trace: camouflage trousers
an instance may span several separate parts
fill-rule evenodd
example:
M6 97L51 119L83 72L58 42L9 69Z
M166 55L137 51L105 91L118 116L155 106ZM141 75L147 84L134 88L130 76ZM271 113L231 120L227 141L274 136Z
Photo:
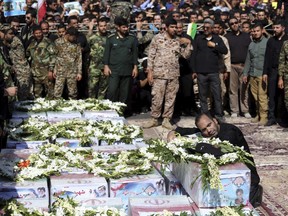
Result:
M65 84L67 84L68 94L69 99L77 99L77 85L76 74L73 76L72 77L69 73L69 76L59 75L57 74L56 80L55 82L54 93L54 97L55 99L59 99L62 97L63 91Z
M288 75L286 72L283 76L284 80L284 93L285 97L284 95L285 98L284 99L286 108L288 109Z
M49 80L47 76L43 77L39 77L33 76L33 87L34 97L37 98L42 97L43 91L44 93L46 98L51 99L53 99L54 91L54 82L50 80Z
M110 24L110 28L113 29L114 27L114 21L117 16L122 17L128 20L128 22L130 18L130 14L132 9L132 4L129 2L114 2L111 6Z
M21 101L27 100L32 98L31 90L32 78L31 76L27 77L23 76L18 76L17 79L19 83L18 84L18 93L17 91L18 100Z
M16 72L16 76L18 81L18 90L17 94L19 102L20 101L27 100L32 98L33 91L32 86L32 75L30 67L26 61L26 64L22 64L16 65L14 67L14 71Z
M152 101L151 114L152 118L159 118L161 115L162 108L163 102L164 100L164 110L162 116L163 118L167 118L171 119L174 111L174 107L176 95L179 89L179 82L178 78L176 78L171 80L159 79L154 79L154 83L153 83L151 95L152 95Z
M103 99L105 98L108 87L108 78L105 76L100 68L95 68L93 64L91 64L89 68L88 81L88 97L90 98L94 98Z

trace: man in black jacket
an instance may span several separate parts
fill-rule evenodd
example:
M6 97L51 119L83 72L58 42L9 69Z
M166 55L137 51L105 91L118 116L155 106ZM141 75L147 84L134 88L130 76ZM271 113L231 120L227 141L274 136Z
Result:
M20 35L22 41L25 49L25 51L28 46L31 41L31 37L33 36L33 32L32 30L36 24L37 10L33 8L29 8L26 12L25 19L26 25L21 28Z
M175 138L177 133L182 136L200 133L203 137L218 138L223 141L226 140L232 144L239 147L243 147L246 152L251 153L248 145L245 139L243 134L239 128L234 125L226 123L220 123L214 118L207 114L203 113L196 117L195 122L196 128L186 128L178 127L174 130L169 132L167 137L168 141L169 141ZM260 178L254 165L253 167L250 163L245 165L251 170L251 185L249 199L251 204L255 207L261 206L263 189L259 184ZM254 160L251 156L250 160L254 163Z
M262 80L267 84L268 82L268 95L269 99L268 104L268 121L266 126L270 126L276 124L276 117L280 116L275 116L277 108L278 103L278 99L283 99L284 92L279 90L277 85L278 83L278 73L279 57L282 45L284 41L288 40L288 36L285 33L285 25L284 21L280 20L275 20L273 26L274 36L268 39L265 56L263 75ZM283 100L279 100L280 106L284 106Z
M197 37L195 41L194 50L192 54L192 69L193 73L192 75L193 79L197 77L199 91L199 95L201 108L201 112L204 113L208 112L208 107L207 98L209 94L209 90L210 88L214 101L215 108L214 113L216 118L220 121L224 120L223 116L221 94L221 84L219 76L219 58L222 58L222 54L227 54L228 50L223 41L219 36L212 34L212 29L214 25L214 21L208 17L204 22L203 29L204 27L204 34Z

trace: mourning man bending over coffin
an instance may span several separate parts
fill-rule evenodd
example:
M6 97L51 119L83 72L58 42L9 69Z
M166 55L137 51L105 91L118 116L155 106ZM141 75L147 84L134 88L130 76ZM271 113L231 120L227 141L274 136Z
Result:
M220 123L214 118L207 114L203 113L197 116L195 120L195 124L198 128L186 128L178 127L174 130L169 132L167 137L168 141L172 140L176 137L177 133L182 136L195 134L200 132L203 137L218 138L223 141L225 140L236 146L244 147L244 150L250 153L249 147L245 139L243 134L239 128L234 125L226 123ZM246 165L251 171L251 186L249 198L250 196L250 203L255 207L261 206L263 189L261 185L259 185L260 180L259 176L255 167L247 163ZM254 162L253 158L249 158L253 163Z

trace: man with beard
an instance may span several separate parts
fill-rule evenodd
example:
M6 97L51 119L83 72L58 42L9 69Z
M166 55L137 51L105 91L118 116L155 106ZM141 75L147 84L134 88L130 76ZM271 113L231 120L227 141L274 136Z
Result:
M87 81L89 57L89 50L90 50L88 42L86 37L83 33L78 31L79 30L79 26L78 17L76 16L69 16L67 22L67 28L73 27L76 28L77 32L78 32L77 37L77 41L76 39L77 44L79 44L81 48L82 58L82 71L81 78L77 83L77 90L78 98L86 98L87 88Z
M34 89L34 94L35 98L43 97L43 91L47 98L52 99L53 97L54 82L53 81L53 73L55 62L55 48L52 42L48 38L44 37L40 26L34 26L33 31L33 39L27 49L26 54L31 65L33 81Z
M17 17L13 17L12 19L11 17L10 26L11 27L13 31L15 36L19 36L20 24L20 22L18 18Z
M26 11L25 20L26 24L25 26L21 28L20 36L21 38L25 49L27 49L28 46L30 42L30 38L32 37L33 33L33 28L36 24L36 20L37 12L35 9L31 8L30 8Z
M142 127L147 128L158 126L158 120L162 114L163 119L162 126L168 129L172 129L173 127L170 121L172 117L174 110L175 99L179 88L179 80L180 72L179 59L181 56L186 59L190 57L192 48L191 44L191 40L183 37L179 38L176 37L177 21L171 18L165 19L166 30L165 32L157 35L153 38L149 48L148 59L148 74L147 76L149 84L152 85L152 96L151 119ZM164 107L163 113L161 112L163 107Z
M56 80L55 82L54 95L55 98L58 99L62 97L63 91L65 84L67 85L69 99L77 99L77 81L80 81L82 78L82 58L81 47L77 43L78 32L76 28L70 26L65 33L64 37L58 38L55 42L56 52L56 58L53 76Z
M129 110L129 96L131 92L132 82L132 78L136 78L138 74L137 63L138 52L137 45L137 39L131 34L129 34L128 27L128 21L124 18L120 17L116 17L115 22L116 29L116 33L110 35L107 39L104 54L104 72L105 76L109 77L107 96L108 99L114 102L119 101L127 104L128 108L126 112Z
M31 69L27 60L25 56L25 52L24 47L21 40L16 36L12 33L16 30L12 28L7 32L9 35L8 37L4 37L4 41L3 42L8 49L13 71L16 78L17 78L19 91L18 92L17 96L19 101L26 100L33 98L30 90L31 86Z
M268 95L269 99L268 104L268 121L266 125L266 126L270 126L276 124L276 120L275 113L276 107L278 100L279 93L277 85L278 81L278 71L279 59L280 51L284 41L288 40L288 36L285 33L285 25L284 21L282 21L278 20L273 23L273 26L274 36L268 39L266 51L265 56L263 76L263 81L267 84L268 81Z
M210 88L214 101L214 113L217 120L221 121L225 121L223 116L221 94L221 84L219 76L219 69L220 71L219 63L219 59L223 54L227 54L228 50L223 41L219 36L213 34L212 30L214 26L214 22L211 18L204 19L203 31L204 29L204 34L195 38L194 48L192 62L193 79L197 77L201 110L202 113L208 112L208 105L207 98L209 95L209 90Z
M106 18L100 18L98 21L98 31L96 34L92 34L88 39L88 42L90 46L90 62L88 76L88 97L93 98L95 98L104 99L106 94L108 84L107 79L103 73L104 68L103 61L104 48L106 43L107 35L107 23ZM91 24L90 28L94 27Z
M243 72L243 83L248 83L248 75L249 77L249 83L253 97L255 100L257 108L257 116L250 122L255 123L259 122L260 125L265 125L268 121L268 104L267 89L267 85L263 82L262 78L264 67L264 60L266 47L268 39L264 37L263 32L263 26L259 23L255 23L252 29L253 33L253 40L250 44L248 48L248 52L246 57L245 64Z
M248 86L242 81L244 65L249 45L251 41L249 33L241 32L240 29L239 22L234 16L229 20L229 24L231 31L225 35L228 41L230 49L231 55L231 69L230 73L229 96L231 113L231 117L236 117L243 114L247 118L252 118L248 111L249 107L248 106ZM238 95L238 91L240 91L239 97Z
M228 141L235 146L241 147L247 152L251 154L249 147L247 143L243 134L239 128L231 124L218 122L215 118L213 118L208 114L203 113L197 116L195 120L195 124L197 128L186 128L178 127L174 130L170 131L167 136L168 141L170 141L175 138L176 138L177 134L184 136L195 134L199 136L200 135L207 138L218 138L222 141ZM245 164L251 171L251 183L249 199L250 202L255 208L261 205L262 199L263 189L261 185L259 185L260 179L255 166L254 166L249 163ZM253 157L248 158L254 163Z
M13 82L17 80L16 79L15 74L12 67L13 67L13 64L10 57L9 53L10 49L10 45L14 37L15 37L12 29L8 27L5 27L1 26L0 34L0 38L4 41L1 41L0 52L1 56L5 63L5 70L3 71L4 77L5 82L7 86L13 86L18 84L17 82ZM10 101L10 102L13 101L12 97Z
M46 21L42 21L40 24L42 30L43 36L48 38L53 42L58 38L57 35L54 34L48 31L50 30L49 27L49 23Z
M180 56L179 60L180 68L179 87L179 91L177 94L176 98L174 116L178 114L188 115L195 115L195 112L197 112L197 107L194 94L193 85L192 74L190 66L190 59L186 59ZM179 39L182 38L186 38L191 41L190 42L192 45L192 40L191 36L190 36L183 31L184 25L182 21L177 21L176 35Z

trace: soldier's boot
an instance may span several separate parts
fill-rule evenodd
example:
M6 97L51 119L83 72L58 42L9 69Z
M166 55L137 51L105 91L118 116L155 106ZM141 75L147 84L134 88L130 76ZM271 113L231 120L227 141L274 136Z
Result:
M162 123L162 127L163 127L167 129L172 130L173 128L172 124L170 123L170 119L168 118L164 118Z
M259 122L259 116L257 115L256 117L252 118L251 123L255 123Z
M150 120L145 123L144 123L142 127L144 128L148 128L155 127L159 125L158 121L159 120L155 118L151 118Z

